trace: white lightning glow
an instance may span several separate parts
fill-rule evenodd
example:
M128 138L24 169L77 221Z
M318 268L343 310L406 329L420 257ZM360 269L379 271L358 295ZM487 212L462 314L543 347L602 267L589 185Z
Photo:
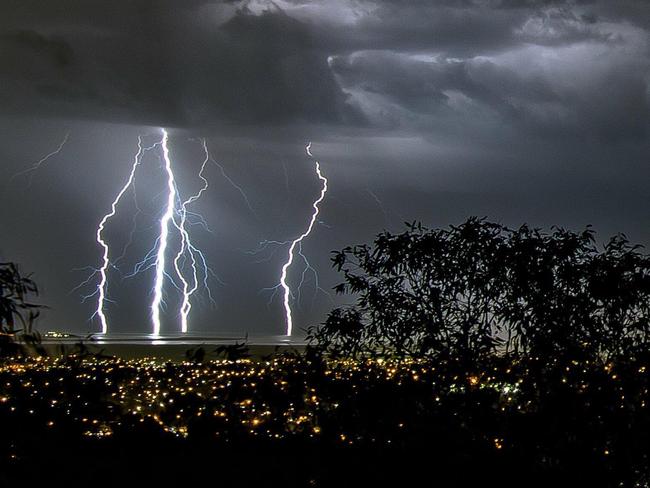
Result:
M287 282L287 276L288 270L291 266L294 260L295 251L297 246L301 245L302 241L311 233L316 221L318 215L320 211L319 206L324 199L328 189L328 180L321 173L319 162L315 160L315 167L316 173L322 184L320 195L316 201L312 204L313 212L308 226L305 232L291 242L289 249L287 262L282 267L280 284L284 291L283 305L284 305L286 320L286 335L291 337L293 330L293 321L292 312L290 304L290 299L292 295L291 290ZM311 151L311 142L305 148L309 157L313 158Z
M206 140L202 140L202 145L205 156L198 175L203 184L197 193L184 200L181 197L173 171L168 142L169 138L166 129L162 129L162 139L148 147L143 146L142 136L138 137L138 150L134 158L129 177L113 201L109 212L101 219L96 232L96 239L102 250L102 263L100 268L88 268L93 271L88 278L74 289L88 285L95 276L100 275L99 283L92 294L83 297L83 301L92 297L97 297L97 307L93 315L100 318L102 333L106 334L108 330L105 308L108 301L108 271L113 268L118 271L117 263L125 258L127 252L133 241L137 225L137 216L143 212L138 204L135 188L136 173L145 152L157 147L162 149L162 157L158 156L166 177L165 192L166 196L158 225L159 231L153 246L141 261L136 263L131 273L121 275L125 280L153 268L155 276L152 291L153 298L150 308L153 336L161 335L161 313L165 304L164 297L165 287L168 282L182 295L182 302L180 306L180 318L181 332L188 332L188 318L192 307L191 300L193 295L201 286L205 288L209 300L214 303L208 282L211 277L218 278L208 266L207 261L202 251L193 244L189 226L197 224L210 233L206 221L198 214L190 211L188 207L199 199L210 186L204 173L209 162L214 161L209 154ZM117 258L112 257L109 245L104 236L105 229L110 219L117 214L119 204L129 189L132 190L136 212L133 214L131 231L128 241ZM167 254L171 245L169 240L173 237L171 225L178 232L179 247L173 260L174 275L168 272Z
M107 284L107 274L110 263L109 255L110 251L109 246L102 236L106 225L109 220L116 215L118 204L126 192L133 184L135 177L136 171L140 163L143 150L142 143L142 139L139 135L138 140L138 150L135 156L129 177L124 185L113 201L110 208L110 212L101 219L96 232L96 240L99 245L103 249L102 264L98 271L100 278L99 284L97 286L97 307L95 313L99 318L101 326L101 332L105 335L108 331L108 325L105 313L106 290Z
M199 199L203 193L207 190L209 185L208 181L203 174L208 163L211 159L209 153L206 140L202 139L202 146L204 150L205 158L202 164L199 174L200 179L203 181L203 185L197 193L181 203L179 211L180 221L179 223L174 222L181 236L181 246L174 260L174 267L177 275L181 282L181 290L183 298L180 309L181 329L182 334L188 332L188 318L192 307L191 300L192 295L196 292L199 286L197 263L195 253L200 254L200 252L192 244L189 233L186 228L187 220L187 207ZM181 260L187 251L189 253L190 259L191 283L186 279L182 271ZM205 260L201 254L202 264L205 264Z
M177 195L174 175L168 149L168 134L166 130L162 129L163 137L161 142L163 151L164 166L167 176L167 189L168 193L167 204L165 211L160 221L160 233L155 265L155 279L153 293L154 297L151 306L151 316L154 336L160 335L161 325L161 308L163 304L163 292L166 262L166 252L168 244L169 226L174 217L176 199Z

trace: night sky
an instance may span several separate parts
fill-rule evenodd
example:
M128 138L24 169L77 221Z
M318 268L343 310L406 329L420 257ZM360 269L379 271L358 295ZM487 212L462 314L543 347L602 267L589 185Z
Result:
M459 223L473 214L509 225L560 226L578 230L591 223L601 241L620 231L633 241L650 246L650 141L650 5L647 1L421 0L347 0L251 2L188 0L77 1L1 0L0 13L0 259L15 261L41 285L41 301L49 306L38 323L42 330L59 329L83 333L98 331L93 298L82 303L82 295L92 293L97 279L73 291L100 262L102 252L95 241L95 228L128 175L140 134L149 145L159 140L161 126L169 129L171 154L180 191L187 195L200 189L201 139L206 139L213 157L245 192L252 208L214 165L205 172L211 186L193 209L202 214L212 233L193 225L193 236L217 277L210 280L215 306L202 294L196 296L190 322L191 331L280 334L285 330L281 298L260 290L277 284L288 246L276 246L252 255L262 240L288 241L304 231L320 186L304 147L309 140L330 184L317 227L302 247L327 291L341 280L330 264L330 251L369 240L382 229L401 230L403 220L420 220L430 228ZM154 244L165 182L159 160L153 151L144 157L135 188L139 207L133 243L110 275L108 313L111 331L148 333L152 270L133 278L123 278ZM294 303L296 328L320 323L335 302L316 289L309 273L302 294ZM131 195L124 199L105 234L118 256L127 244L136 209ZM177 330L178 294L169 286L164 332ZM11 178L57 148L68 133L67 144L37 171ZM290 275L293 285L300 281L300 265Z

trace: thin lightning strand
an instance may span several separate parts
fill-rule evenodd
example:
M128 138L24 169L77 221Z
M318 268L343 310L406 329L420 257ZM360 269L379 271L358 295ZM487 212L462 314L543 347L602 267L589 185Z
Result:
M257 213L254 209L247 194L242 187L238 184L230 177L225 168L222 164L210 155L206 140L201 138L201 143L203 147L204 151L208 158L209 162L212 162L219 170L221 174L231 187L235 189L241 196L252 215L257 219L260 219ZM203 171L205 166L200 170Z
M26 174L30 174L29 183L30 187L32 182L34 173L41 168L41 166L47 162L51 158L59 154L62 150L66 144L69 138L70 132L67 132L64 138L55 150L47 154L37 161L30 167L20 172L15 174L11 179L12 181L18 177Z
M383 203L376 193L369 188L366 188L365 190L375 202L383 215L385 225L389 225L391 220L390 215L391 213L396 215L402 221L406 220L401 214L392 210L390 212L386 210Z
M301 280L297 288L297 299L300 301L301 294L302 290L302 286L305 282L307 273L310 272L312 273L314 281L314 293L312 299L312 308L317 295L319 291L320 292L327 296L332 303L334 303L332 296L329 292L321 287L318 273L316 271L312 266L302 251L302 245L298 245L298 254L303 260L305 267L301 276Z
M248 197L244 191L241 186L234 182L226 172L225 169L221 163L211 157L209 159L218 167L223 177L227 180L229 184L239 192L245 202L246 205L255 218L260 219L252 206Z
M375 202L382 213L383 215L384 220L384 224L387 225L389 221L389 216L382 203L378 196L369 188L364 189L366 190L367 195L368 193Z
M315 167L316 173L323 185L319 198L312 204L314 211L311 217L307 230L297 238L291 242L288 254L288 259L282 268L280 284L284 291L284 298L283 302L286 316L286 335L291 337L293 329L293 322L292 313L290 305L291 290L287 282L287 273L289 268L292 264L294 259L294 253L296 248L311 232L313 228L320 210L318 205L324 200L328 187L328 180L321 174L319 162L315 160ZM311 151L311 141L305 148L309 157L313 158Z
M165 275L166 257L166 252L168 243L169 227L170 221L173 221L175 209L176 196L177 196L175 180L169 155L168 143L168 134L166 130L162 129L163 136L161 141L167 178L168 196L167 203L167 207L160 221L160 239L158 247L155 267L156 271L154 287L154 297L151 306L151 315L153 326L153 336L160 335L161 325L160 313L163 300L163 288Z
M133 243L134 239L137 229L137 223L139 215L143 212L139 205L137 195L135 190L135 186L132 186L132 192L133 200L136 210L133 215L132 218L131 230L129 234L129 238L124 247L121 254L114 261L114 267L118 270L118 265L125 257L130 247Z
M102 218L96 232L96 241L103 250L102 265L98 271L100 275L100 281L97 287L97 308L95 313L100 319L102 334L106 334L108 331L107 319L104 310L106 298L107 272L110 264L109 255L110 248L103 238L103 233L108 220L115 216L117 211L117 206L123 196L133 183L136 171L139 165L143 151L141 135L138 138L138 150L135 156L130 174L126 182L112 203L110 212Z

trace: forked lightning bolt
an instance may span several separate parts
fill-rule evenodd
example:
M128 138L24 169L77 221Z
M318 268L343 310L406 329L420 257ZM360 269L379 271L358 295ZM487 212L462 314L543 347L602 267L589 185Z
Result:
M302 241L311 233L316 221L318 215L320 211L319 206L324 199L328 189L328 181L321 172L319 162L315 160L315 171L322 184L320 195L312 204L313 212L307 228L305 232L291 242L288 253L288 259L282 267L280 285L284 291L283 303L285 311L286 321L286 335L291 337L293 330L293 320L290 299L292 295L291 290L287 282L287 273L294 260L296 250L297 246L302 257L301 248ZM311 141L305 148L309 157L313 158L311 151Z
M202 164L199 174L199 178L203 181L203 185L197 193L180 204L179 213L180 223L174 222L181 236L181 246L174 260L174 266L177 275L181 281L182 285L182 293L183 297L180 309L181 327L181 332L186 333L188 330L188 318L192 307L191 300L192 295L197 291L199 285L196 256L195 254L199 254L204 265L205 260L199 250L192 245L189 233L186 228L187 222L187 207L199 199L203 193L208 189L208 181L203 174L210 158L206 140L202 139L202 146L204 150L205 158ZM186 252L190 254L191 284L185 277L182 269L181 260Z
M141 163L144 152L161 146L163 155L161 159L166 177L165 193L166 197L163 212L159 222L159 231L154 247L140 263L136 264L134 272L126 277L130 277L149 268L154 268L155 272L154 283L152 292L153 298L150 308L153 335L159 335L161 330L161 313L164 302L165 277L182 293L182 301L180 310L181 332L188 332L188 318L191 308L191 297L199 289L199 266L203 277L203 283L212 301L208 283L209 274L212 274L202 253L192 242L188 227L191 218L205 227L205 222L196 214L188 211L188 206L197 201L208 188L208 182L203 173L210 158L206 141L202 141L205 156L199 175L203 185L196 194L185 200L181 200L174 174L168 144L169 137L166 130L162 128L162 139L149 147L143 147L142 136L138 137L138 150L134 158L129 176L111 204L110 211L101 219L96 232L96 240L102 250L101 266L93 271L90 277L79 286L86 285L97 273L100 278L96 290L91 296L97 296L97 307L93 315L99 317L102 333L108 333L108 321L105 309L107 300L108 272L115 264L111 262L109 245L104 236L107 224L117 213L118 205L128 190L134 188L137 169ZM173 267L181 284L179 286L168 273L166 256L169 246L171 226L178 231L180 238L180 247L173 261ZM188 256L191 277L186 278L184 269ZM124 257L126 246L121 255L118 260ZM136 202L137 214L141 211ZM131 238L135 230L135 226L132 230Z

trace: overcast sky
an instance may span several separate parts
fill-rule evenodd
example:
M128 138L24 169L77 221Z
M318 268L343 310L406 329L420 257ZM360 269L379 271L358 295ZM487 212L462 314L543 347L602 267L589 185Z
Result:
M162 126L170 130L170 148L180 192L188 196L201 187L202 137L228 176L245 192L250 205L214 164L205 173L211 187L193 209L202 214L210 232L195 224L191 233L216 275L209 279L215 304L197 293L189 325L193 331L280 334L285 330L281 298L261 289L276 286L287 251L286 244L255 252L262 240L286 241L303 233L320 186L304 148L308 140L330 184L318 224L302 249L320 275L320 285L327 291L341 279L330 267L330 250L368 241L384 228L399 231L404 220L420 220L431 228L460 222L474 214L509 225L562 226L578 230L591 223L601 241L620 231L639 244L650 245L650 144L648 140L650 87L650 4L645 0L571 1L497 0L347 0L251 2L192 0L132 0L124 3L101 0L3 0L0 4L0 204L0 259L17 261L42 287L41 300L51 307L40 321L41 330L62 329L85 333L98 331L93 298L81 303L82 294L92 294L98 278L73 291L101 261L101 250L95 241L95 229L129 174L140 134L148 145L158 141ZM152 269L134 278L124 278L154 244L166 186L159 159L153 150L143 158L136 184L138 210L130 192L105 230L115 260L123 252L135 221L132 244L110 273L108 314L111 331L149 333ZM297 328L321 322L335 301L316 289L308 272L303 292L293 303ZM169 284L164 331L178 330L178 295ZM18 175L61 144L68 134L66 145L35 172ZM289 281L297 285L302 271L298 260Z

